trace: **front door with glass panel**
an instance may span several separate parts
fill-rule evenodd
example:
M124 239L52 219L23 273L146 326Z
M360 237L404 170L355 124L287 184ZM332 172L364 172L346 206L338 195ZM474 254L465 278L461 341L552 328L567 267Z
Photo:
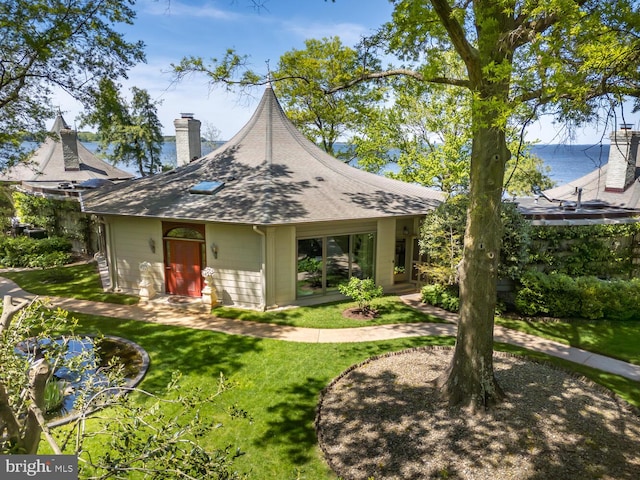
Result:
M165 280L166 292L173 295L196 297L201 296L202 282L201 272L204 259L204 227L200 225L168 224L163 225L164 232L165 264Z

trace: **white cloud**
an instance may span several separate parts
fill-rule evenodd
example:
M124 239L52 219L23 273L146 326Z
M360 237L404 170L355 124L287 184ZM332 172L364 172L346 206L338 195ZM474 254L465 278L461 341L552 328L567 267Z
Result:
M291 20L283 22L284 28L301 39L319 39L339 36L344 45L355 46L361 39L364 36L371 33L371 30L360 24L346 22L340 23L322 23L318 22L306 23Z
M200 20L204 18L222 20L238 20L241 16L236 12L217 8L213 2L207 2L202 5L196 5L184 3L173 0L145 0L138 3L138 9L148 15L170 15L178 17L191 17Z

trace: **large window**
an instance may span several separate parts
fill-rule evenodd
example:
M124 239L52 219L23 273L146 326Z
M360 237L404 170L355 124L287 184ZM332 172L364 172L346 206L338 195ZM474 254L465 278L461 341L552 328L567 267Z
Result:
M375 233L329 236L299 239L297 246L298 269L297 278L297 294L299 298L311 295L322 295L337 291L339 285L347 283L350 277L354 276L360 278L374 278L375 248Z

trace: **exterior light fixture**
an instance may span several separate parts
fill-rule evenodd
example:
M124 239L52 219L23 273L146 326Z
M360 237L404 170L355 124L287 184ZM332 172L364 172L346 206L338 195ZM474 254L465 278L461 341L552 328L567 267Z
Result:
M405 227L407 226L403 227L403 233L404 235L408 235L409 233L409 231L407 227Z
M214 259L217 259L218 257L218 248L216 244L212 243L210 247L213 254Z
M148 243L150 249L152 253L155 253L156 251L156 244L154 239L153 238L149 238Z

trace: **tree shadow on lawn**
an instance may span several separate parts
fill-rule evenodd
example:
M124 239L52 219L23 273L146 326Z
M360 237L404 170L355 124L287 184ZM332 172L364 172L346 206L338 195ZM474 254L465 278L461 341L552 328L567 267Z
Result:
M556 368L502 354L496 355L496 376L508 395L507 401L484 415L471 415L448 407L441 402L431 381L444 371L450 360L450 353L445 350L420 349L374 359L346 372L329 387L322 397L317 420L320 445L333 470L342 477L352 479L372 478L414 480L425 478L518 478L532 480L555 478L582 480L604 478L635 479L640 468L640 419L637 412L602 388Z
M184 378L194 374L198 379L205 375L210 378L212 387L216 385L221 372L228 378L245 366L242 360L244 354L261 350L261 339L179 327L161 325L147 322L74 314L80 321L80 327L84 333L106 334L124 337L139 344L150 355L150 368L141 385L145 390L155 392L162 391L171 380L173 372L180 371Z
M280 401L267 407L268 418L266 431L255 443L255 447L262 447L266 444L278 444L283 446L291 463L297 465L301 465L311 460L313 450L317 443L317 437L313 426L318 404L319 395L337 373L328 371L315 377L308 376L302 381L284 386L276 392ZM332 361L336 369L340 369L339 362L346 366L352 363L354 358L363 359L401 348L411 348L425 345L425 343L452 344L455 339L449 338L435 338L418 337L404 339L400 342L369 342L361 344L351 344L332 353Z

